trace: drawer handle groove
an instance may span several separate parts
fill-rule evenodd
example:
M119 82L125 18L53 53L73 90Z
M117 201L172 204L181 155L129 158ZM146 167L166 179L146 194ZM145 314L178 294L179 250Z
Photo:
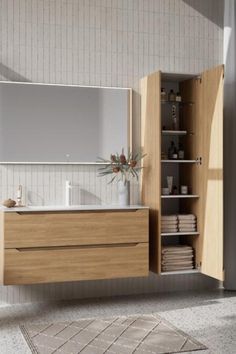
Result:
M70 246L53 246L39 247L21 248L17 248L15 249L19 252L23 252L42 251L61 250L85 249L98 248L107 248L126 247L135 247L142 243L125 243L127 244L121 243L123 244L108 244L90 245Z

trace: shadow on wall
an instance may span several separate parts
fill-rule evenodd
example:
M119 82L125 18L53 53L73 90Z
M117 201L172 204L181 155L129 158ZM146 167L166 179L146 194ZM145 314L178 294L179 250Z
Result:
M32 81L26 78L13 70L2 63L0 63L0 75L7 80L11 81L22 82L32 82Z
M209 20L214 23L221 28L225 27L224 26L224 1L220 0L183 0L183 2L197 11ZM213 7L219 9L217 14L217 12L216 11L212 11Z

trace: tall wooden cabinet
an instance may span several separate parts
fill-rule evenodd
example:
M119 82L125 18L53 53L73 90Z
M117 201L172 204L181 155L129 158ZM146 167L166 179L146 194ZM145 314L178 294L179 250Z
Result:
M224 70L222 65L204 72L198 76L192 75L172 74L156 72L145 77L141 80L142 109L142 147L147 156L144 160L144 165L142 181L142 196L143 204L150 206L150 270L161 275L161 253L163 245L184 243L192 246L195 254L195 270L222 281L224 276L223 271L223 92ZM167 235L161 233L161 215L166 214L176 214L179 213L191 213L197 216L197 231L190 233L179 233ZM174 183L179 187L186 184L190 190L187 196L179 195L162 196L162 188L166 186L166 178L169 174L174 176ZM165 155L172 139L177 144L181 143L184 148L185 155L184 160L171 161ZM168 92L172 89L176 92L180 92L182 102L162 101L160 92L162 87ZM176 112L178 129L170 129L173 106Z

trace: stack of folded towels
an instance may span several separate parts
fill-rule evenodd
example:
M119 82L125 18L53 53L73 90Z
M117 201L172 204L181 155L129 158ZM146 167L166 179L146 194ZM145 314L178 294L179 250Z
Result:
M194 268L194 252L192 247L191 246L183 245L179 245L175 246L164 246L162 249L162 272L178 271L183 270L190 270Z
M163 215L161 218L161 232L164 233L170 233L185 232L183 233L193 232L197 231L197 220L195 215L191 214L180 214L178 215Z
M178 232L178 220L177 215L163 215L161 219L161 232L164 233L174 233Z
M179 232L194 232L197 230L196 221L196 216L192 214L179 214L178 217L178 228Z

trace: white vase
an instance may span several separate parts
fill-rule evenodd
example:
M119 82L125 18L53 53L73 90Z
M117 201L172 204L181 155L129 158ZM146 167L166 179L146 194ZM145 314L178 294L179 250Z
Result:
M118 195L119 205L122 206L126 206L130 205L130 183L128 180L126 183L123 181L118 181Z

